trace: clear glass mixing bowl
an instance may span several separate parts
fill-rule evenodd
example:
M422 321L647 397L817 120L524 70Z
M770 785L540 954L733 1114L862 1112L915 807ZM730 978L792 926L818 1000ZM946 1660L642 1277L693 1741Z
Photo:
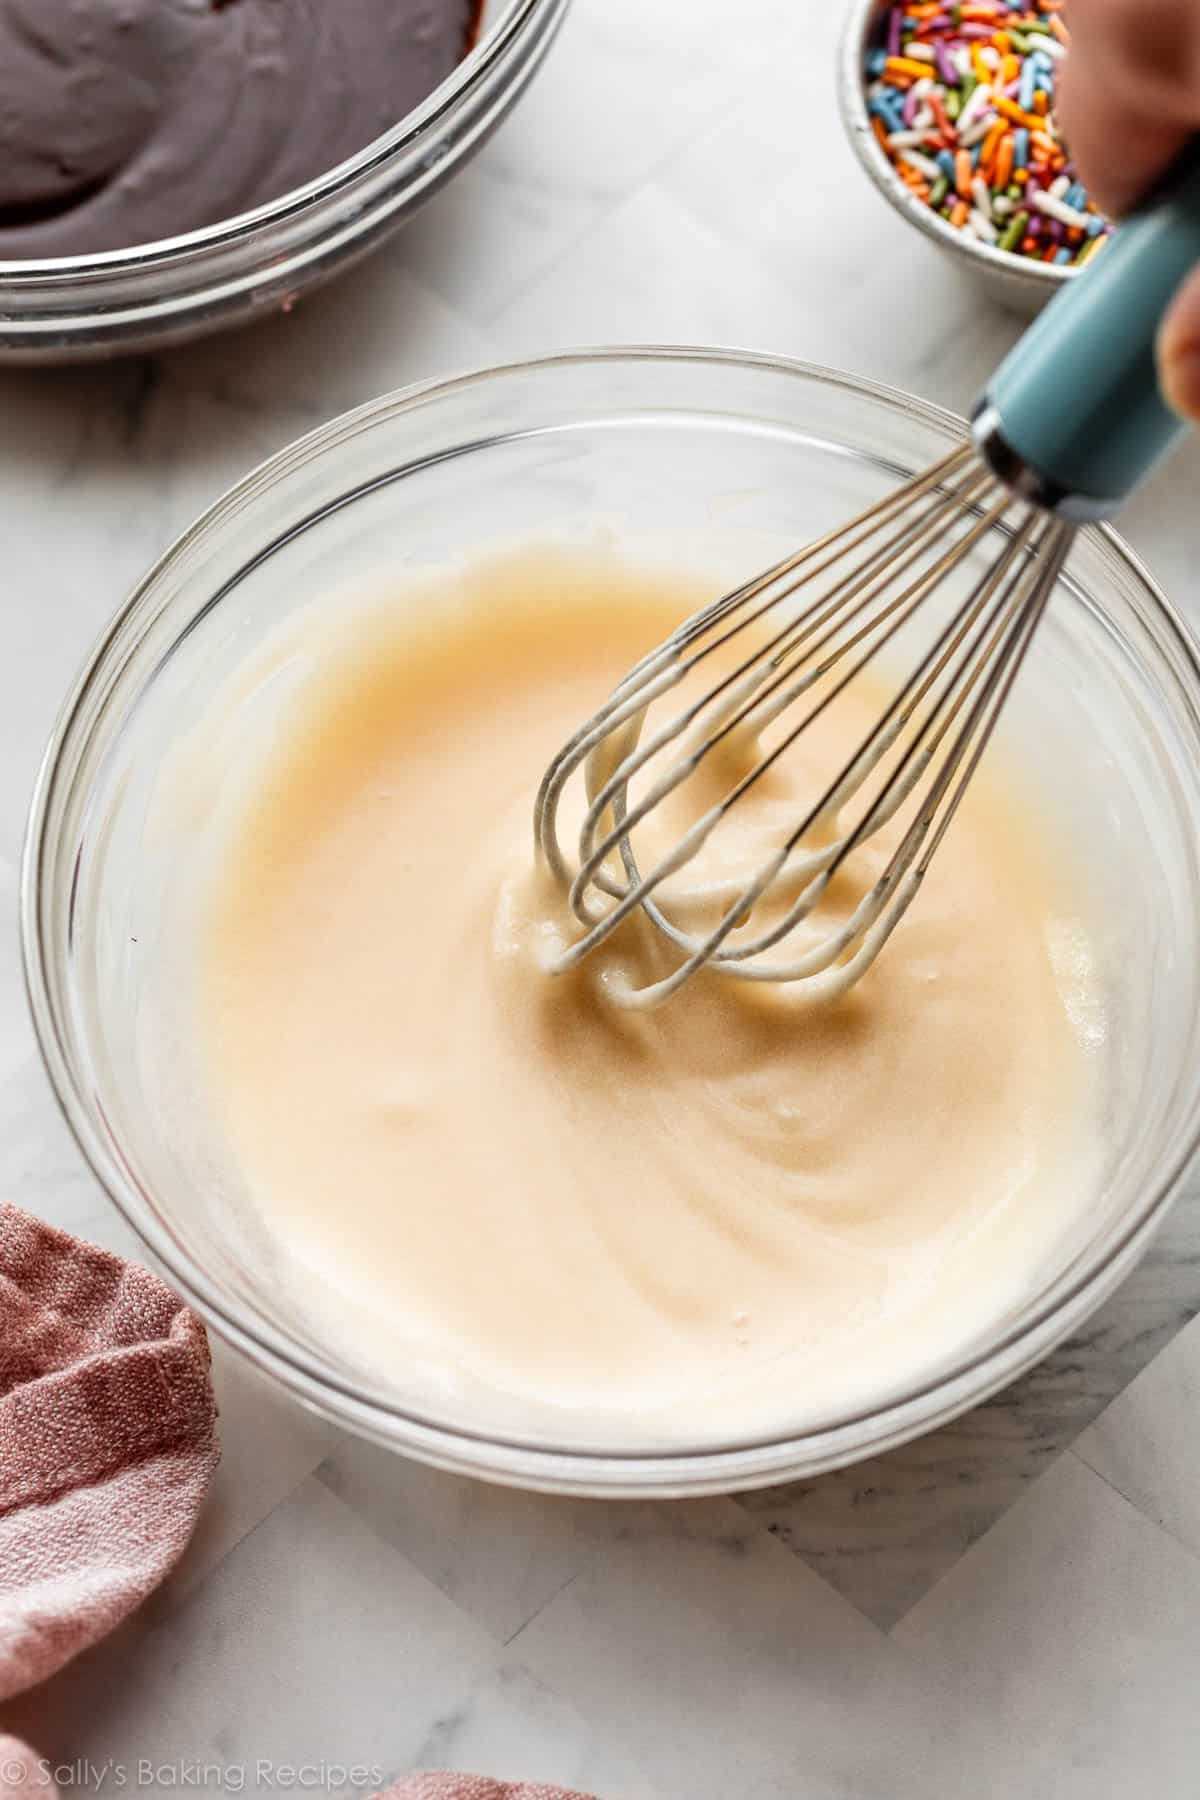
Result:
M57 364L162 348L277 311L372 249L419 207L478 150L515 102L540 64L566 11L570 0L484 0L480 35L471 53L422 104L359 153L306 186L241 216L174 238L95 256L0 262L0 363Z
M213 699L284 617L352 583L517 536L571 541L607 525L625 542L654 543L721 579L760 566L766 545L806 540L943 452L964 430L954 417L900 394L812 367L734 353L647 349L556 356L410 390L346 415L280 453L216 504L148 574L94 652L55 729L34 797L23 872L23 930L31 1004L48 1068L68 1119L92 1167L155 1258L215 1329L314 1409L384 1443L449 1468L519 1485L601 1494L676 1494L733 1489L816 1472L884 1449L943 1422L1021 1373L1101 1302L1142 1252L1194 1149L1200 1113L1200 669L1191 639L1138 562L1109 530L1083 534L1001 724L1007 754L1029 770L1038 806L1082 862L1110 991L1101 1184L1077 1232L1017 1308L908 1390L899 1383L867 1409L767 1441L711 1442L665 1452L635 1443L602 1452L582 1441L515 1441L427 1407L363 1376L293 1308L251 1219L222 1190L222 1145L189 1084L187 1031L166 946L187 916L197 825L184 804L164 808L155 787L164 761L211 713ZM262 717L206 737L200 748L206 784L244 785Z

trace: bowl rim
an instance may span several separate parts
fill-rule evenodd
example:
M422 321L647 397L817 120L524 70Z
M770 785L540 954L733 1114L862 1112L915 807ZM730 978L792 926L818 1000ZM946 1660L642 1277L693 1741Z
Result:
M226 1295L161 1219L139 1206L142 1190L103 1131L96 1110L76 1076L53 996L53 969L42 927L43 874L53 845L48 832L65 754L96 689L166 607L164 579L176 561L299 463L332 451L349 435L467 388L498 379L599 365L692 362L709 368L757 369L839 389L965 439L969 428L960 416L893 386L823 365L754 350L650 343L570 349L472 368L391 391L327 421L270 455L217 497L161 554L125 598L95 642L58 712L34 782L20 859L19 912L24 982L38 1047L57 1105L86 1162L119 1213L205 1322L314 1411L362 1435L445 1469L525 1488L610 1496L718 1493L770 1483L791 1472L817 1473L892 1448L941 1425L1015 1379L1087 1317L1131 1267L1164 1214L1200 1145L1200 1080L1193 1083L1174 1145L1151 1183L1099 1249L1082 1255L1048 1287L1032 1311L996 1338L925 1371L909 1385L827 1422L702 1447L547 1444L512 1433L474 1429L399 1404L368 1380L332 1369L292 1336ZM1200 735L1200 644L1139 558L1109 525L1083 527L1123 565L1151 606L1190 678L1192 705ZM869 1423L877 1429L865 1446L841 1445L838 1440Z
M841 33L837 56L837 88L840 116L847 139L873 184L900 216L943 251L975 265L979 272L1002 278L1011 286L1022 286L1045 299L1052 296L1079 272L1076 268L1032 261L972 238L968 238L909 192L880 148L871 125L865 98L865 74L862 60L868 28L882 0L855 0Z
M556 0L509 0L500 15L480 32L465 58L414 108L361 149L312 180L254 208L182 234L105 252L44 258L0 258L0 291L62 285L121 274L151 275L205 251L221 252L250 240L264 228L292 223L414 148L452 113L462 100L484 85L533 16Z

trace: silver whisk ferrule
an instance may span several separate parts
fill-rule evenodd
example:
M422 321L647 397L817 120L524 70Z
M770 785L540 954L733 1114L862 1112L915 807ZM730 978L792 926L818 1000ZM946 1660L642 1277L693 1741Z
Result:
M625 978L609 983L610 996L627 1007L657 1006L706 966L744 980L803 983L813 998L841 993L864 975L911 903L985 749L1069 550L1073 527L1021 502L965 446L847 522L694 614L634 668L552 761L537 796L534 825L538 852L564 889L581 933L550 965L556 973L581 963L638 910L652 922L674 962L669 972L637 986ZM675 883L730 817L868 670L887 669L924 620L932 633L837 772L804 804L753 864L679 892ZM851 909L821 926L821 904L839 872L892 821L897 822L883 867ZM573 855L560 842L560 802L577 774L587 783L586 810ZM645 828L667 806L684 815L675 838L644 852ZM686 807L720 769L728 769L728 785ZM975 554L995 532L999 547L993 559L974 567Z

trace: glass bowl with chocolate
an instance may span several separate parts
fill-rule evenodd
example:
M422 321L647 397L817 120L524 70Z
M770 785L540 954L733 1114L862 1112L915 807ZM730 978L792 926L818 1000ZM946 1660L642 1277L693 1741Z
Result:
M333 8L312 0L100 0L82 9L69 0L0 0L0 362L67 362L165 346L278 310L378 244L473 155L524 89L552 40L569 0L342 0Z

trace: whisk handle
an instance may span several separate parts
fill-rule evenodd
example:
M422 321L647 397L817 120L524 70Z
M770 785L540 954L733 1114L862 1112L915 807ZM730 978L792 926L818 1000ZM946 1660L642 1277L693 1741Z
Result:
M1069 518L1104 518L1118 506L1186 427L1160 397L1154 353L1157 328L1182 280L1200 260L1200 141L1196 139L1144 203L1122 223L1097 259L1078 273L1020 340L994 376L974 417L977 443L999 474L1036 500Z

